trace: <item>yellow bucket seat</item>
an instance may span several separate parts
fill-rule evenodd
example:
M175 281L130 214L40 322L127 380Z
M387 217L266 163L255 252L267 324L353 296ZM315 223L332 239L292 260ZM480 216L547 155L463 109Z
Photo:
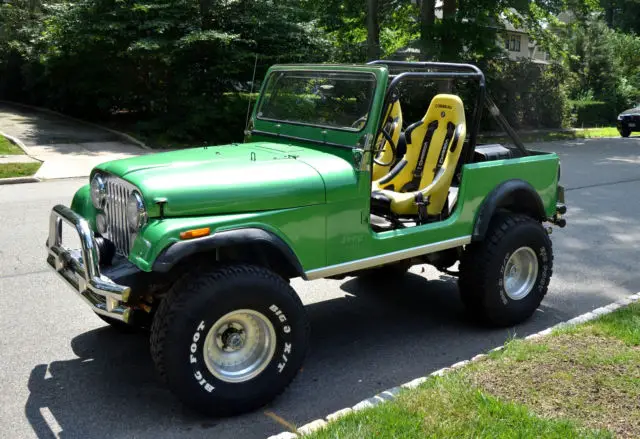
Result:
M463 101L457 96L449 94L438 94L432 100L427 112L422 120L408 128L405 134L407 138L407 154L386 177L373 183L371 205L372 213L390 212L400 216L407 215L425 214L428 216L440 214L444 208L453 176L457 165L466 135L466 124ZM416 142L423 144L420 148L411 147Z
M377 180L381 178L385 175L397 164L401 157L398 156L399 152L397 151L399 143L403 122L403 118L399 98L395 97L392 102L388 105L385 117L384 128L393 141L396 148L396 156L394 159L392 150L388 140L380 133L375 145L377 153L376 158L382 163L390 163L387 167L374 162L372 173L372 179Z

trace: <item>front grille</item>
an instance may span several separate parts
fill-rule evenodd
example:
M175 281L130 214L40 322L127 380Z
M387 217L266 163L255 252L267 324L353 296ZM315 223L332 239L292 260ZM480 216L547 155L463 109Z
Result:
M105 211L107 219L107 238L112 241L116 248L117 253L127 257L130 251L131 239L131 235L128 229L126 215L126 206L128 197L131 192L129 185L125 182L115 177L106 178L107 192Z

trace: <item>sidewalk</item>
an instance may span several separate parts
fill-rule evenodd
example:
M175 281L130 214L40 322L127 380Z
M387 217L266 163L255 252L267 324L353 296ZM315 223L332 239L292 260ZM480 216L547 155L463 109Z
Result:
M6 103L0 103L0 131L19 140L28 156L15 156L10 159L3 157L2 162L6 160L25 162L37 160L43 163L34 177L41 179L50 179L88 176L92 168L103 162L118 159L131 157L151 152L131 143L125 141L116 134L55 115Z

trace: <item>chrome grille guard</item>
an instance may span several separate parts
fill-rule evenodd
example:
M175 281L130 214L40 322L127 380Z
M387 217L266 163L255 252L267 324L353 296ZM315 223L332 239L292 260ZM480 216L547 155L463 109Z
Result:
M48 255L47 262L51 267L96 313L125 322L129 321L132 309L126 305L131 291L130 287L116 284L108 278L100 274L98 251L92 230L86 220L68 207L61 205L57 205L51 210L49 236L47 242ZM64 247L62 241L62 226L63 220L75 229L80 239L81 249L77 250L71 250Z

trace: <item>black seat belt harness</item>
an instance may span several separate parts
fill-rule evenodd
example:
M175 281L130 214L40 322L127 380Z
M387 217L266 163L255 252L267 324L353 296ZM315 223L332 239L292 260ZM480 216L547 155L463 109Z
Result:
M438 127L438 121L434 120L428 125L423 144L422 145L418 162L414 170L413 174L413 178L410 184L410 188L404 190L417 190L419 186L421 180L426 159L427 155L433 135L435 131Z

